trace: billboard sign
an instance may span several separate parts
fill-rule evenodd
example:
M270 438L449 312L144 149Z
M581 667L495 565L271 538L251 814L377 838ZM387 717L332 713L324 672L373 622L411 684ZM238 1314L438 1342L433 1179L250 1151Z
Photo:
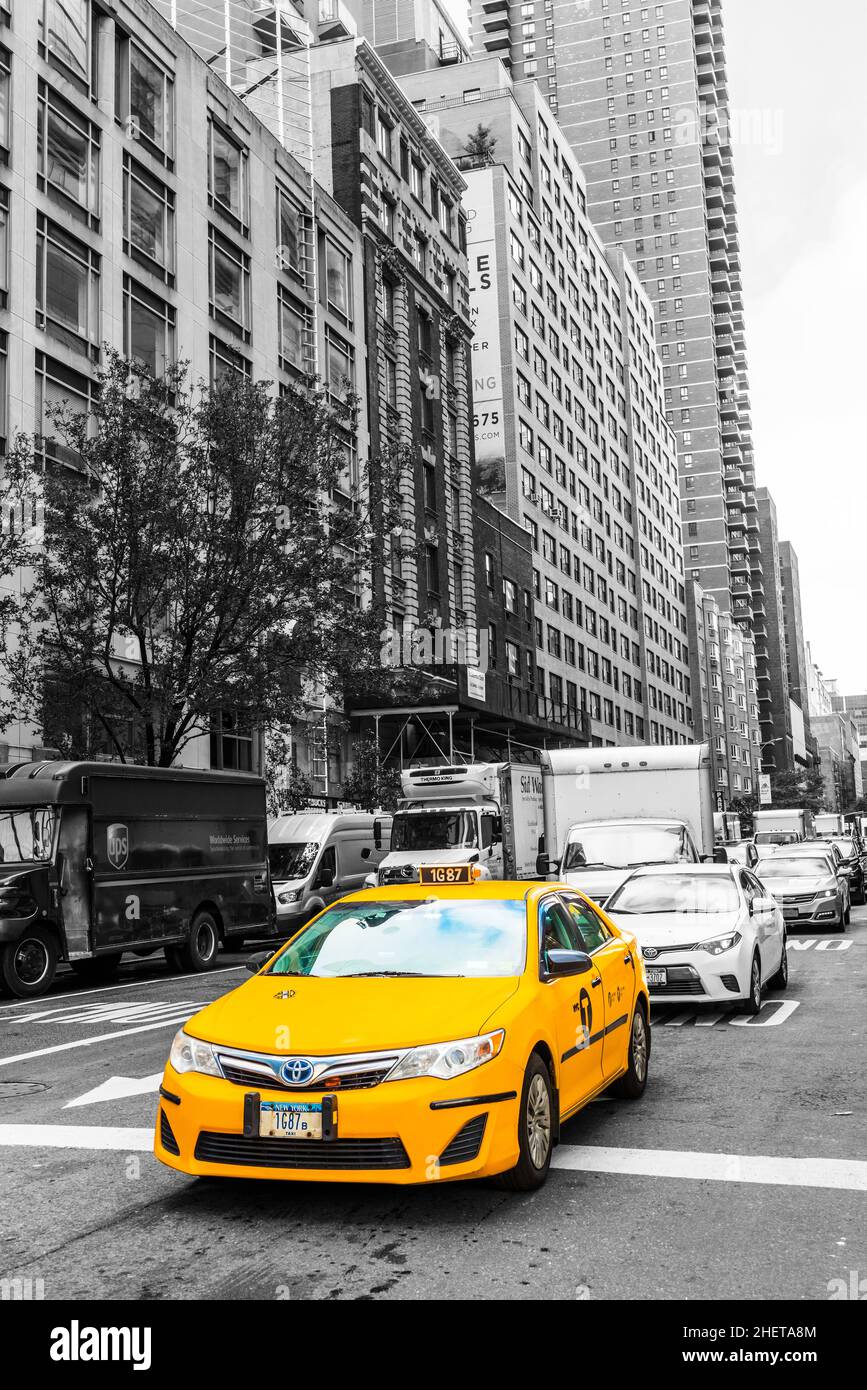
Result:
M505 491L505 451L503 369L500 339L500 320L494 198L494 169L487 169L465 172L468 188L466 194L470 316L473 332L471 360L473 391L475 452L478 473L477 484L483 494Z

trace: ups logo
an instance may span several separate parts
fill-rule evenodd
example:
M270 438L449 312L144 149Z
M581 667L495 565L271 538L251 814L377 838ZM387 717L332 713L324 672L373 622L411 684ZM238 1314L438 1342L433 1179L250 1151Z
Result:
M107 858L112 867L117 870L122 870L127 864L129 852L129 833L128 828L125 824L115 823L108 826L107 831Z

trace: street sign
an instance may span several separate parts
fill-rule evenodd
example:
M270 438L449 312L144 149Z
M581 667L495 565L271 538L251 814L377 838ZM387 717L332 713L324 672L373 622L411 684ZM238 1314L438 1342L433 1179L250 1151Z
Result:
M772 801L771 786L771 779L769 775L765 774L760 774L759 779L759 799L761 805L770 805Z

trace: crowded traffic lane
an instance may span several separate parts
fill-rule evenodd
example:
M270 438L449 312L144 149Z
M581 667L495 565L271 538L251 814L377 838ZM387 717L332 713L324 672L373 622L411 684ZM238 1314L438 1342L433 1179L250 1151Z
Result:
M566 1127L547 1190L518 1199L486 1185L432 1185L401 1191L233 1182L195 1182L161 1170L148 1151L156 1094L111 1094L112 1079L144 1082L160 1073L176 1023L168 1011L201 1005L244 979L242 957L222 956L223 975L169 977L164 971L136 984L0 1008L1 1062L28 1052L40 1054L0 1068L0 1124L27 1128L0 1132L0 1175L5 1209L16 1211L0 1245L2 1274L43 1278L47 1297L88 1293L109 1297L413 1297L432 1296L693 1297L827 1297L826 1283L856 1267L867 1272L864 1191L815 1185L838 1163L867 1155L867 1132L859 1052L867 974L867 909L856 909L846 937L792 937L790 990L769 1000L755 1021L724 1011L655 1010L651 1080L644 1100L632 1106L602 1098ZM692 1178L661 1176L668 1154L820 1161L820 1168L800 1171L807 1185L785 1185L783 1167L764 1166L760 1183L727 1180L686 1159ZM42 1126L91 1130L68 1148L49 1148ZM128 1003L166 1006L166 1018L135 1022L116 1015ZM108 1006L103 1016L50 1015L96 1002ZM101 1042L50 1052L44 1049L98 1037Z

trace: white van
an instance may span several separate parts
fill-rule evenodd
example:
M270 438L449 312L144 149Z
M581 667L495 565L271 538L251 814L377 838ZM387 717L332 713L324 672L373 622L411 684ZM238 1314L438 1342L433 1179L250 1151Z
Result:
M275 895L279 930L288 936L334 900L363 887L366 875L376 869L390 847L391 815L349 811L345 812L311 812L277 817L268 823L268 848L271 877Z

